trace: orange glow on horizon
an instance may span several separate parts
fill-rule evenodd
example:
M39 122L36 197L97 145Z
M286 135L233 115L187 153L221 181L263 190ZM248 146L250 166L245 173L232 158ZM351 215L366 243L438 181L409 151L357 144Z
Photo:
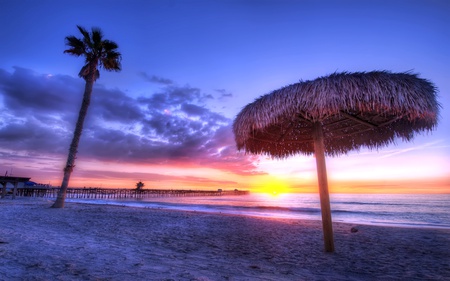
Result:
M80 158L69 182L70 187L134 188L137 181L145 182L145 188L164 189L235 190L249 190L250 192L277 195L285 193L318 193L317 178L314 159L310 157L291 159L284 161L276 161L264 160L259 167L260 174L245 174L235 173L230 169L221 169L221 167L207 167L184 162L178 163L174 161L161 164L107 162ZM448 173L448 166L440 162L431 162L422 174L415 171L421 167L412 167L410 173L402 172L395 177L396 166L403 166L397 163L394 167L385 164L386 169L392 170L390 174L381 170L382 165L364 161L365 154L357 156L344 157L339 161L333 159L328 161L328 178L330 194L335 193L380 193L405 194L409 193L436 194L450 194L450 177ZM64 158L55 158L41 159L40 164L32 163L19 157L13 164L13 173L17 176L31 177L32 181L44 184L50 184L55 187L60 186L63 174L62 169ZM423 162L428 163L428 157Z

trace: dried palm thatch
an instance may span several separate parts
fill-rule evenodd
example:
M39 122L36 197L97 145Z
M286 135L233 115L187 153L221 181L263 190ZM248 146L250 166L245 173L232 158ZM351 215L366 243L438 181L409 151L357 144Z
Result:
M398 138L409 141L415 133L430 131L436 126L440 106L436 99L436 89L432 83L411 73L392 73L385 71L375 71L371 72L345 73L335 73L329 76L290 85L263 96L247 106L240 112L235 120L233 128L238 149L243 149L249 153L270 155L276 158L285 158L300 153L309 155L314 153L312 131L314 122L320 122L323 129L326 155L335 156L364 147L375 149L391 144Z
M324 237L325 251L334 252L334 246L330 205L325 159L325 155L334 156L364 147L375 149L391 144L398 138L408 141L417 133L430 131L436 127L440 106L436 99L437 90L431 82L410 73L393 73L385 71L372 71L374 72L336 73L310 81L301 82L290 85L263 96L245 107L236 117L233 128L238 149L251 153L269 155L275 158L284 158L300 153L308 155L315 154L317 168Z

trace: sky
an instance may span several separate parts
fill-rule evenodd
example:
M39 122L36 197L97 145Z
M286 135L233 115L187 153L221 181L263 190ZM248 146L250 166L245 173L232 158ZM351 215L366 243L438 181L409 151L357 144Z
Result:
M283 161L237 151L232 130L233 120L242 108L264 94L301 80L310 80L336 72L384 70L395 72L410 71L433 82L438 89L438 99L442 106L437 130L417 137L407 144L399 140L393 145L373 151L364 149L334 158L326 158L330 193L450 193L450 47L450 2L446 0L375 0L305 1L271 0L197 0L107 0L88 1L40 0L0 0L0 174L29 177L35 182L59 186L83 93L85 81L77 76L85 60L62 53L66 48L64 37L71 35L81 37L76 25L101 28L105 38L116 42L122 55L122 72L100 71L100 79L96 82L77 156L76 164L69 186L133 188L138 181L144 182L146 188L203 189L237 189L268 192L317 192L317 176L314 156L297 155Z

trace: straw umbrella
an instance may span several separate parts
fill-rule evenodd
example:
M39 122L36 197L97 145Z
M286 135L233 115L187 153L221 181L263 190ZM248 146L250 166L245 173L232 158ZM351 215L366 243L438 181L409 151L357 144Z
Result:
M325 248L326 252L334 252L334 246L327 178L325 156L337 156L362 147L377 149L388 145L399 139L410 141L415 134L431 131L436 127L440 106L436 99L437 90L431 82L411 73L393 73L386 71L371 71L373 72L336 73L310 81L303 81L281 88L261 97L244 107L235 120L233 126L237 148L248 153L267 155L280 159L298 154L315 155L318 177Z

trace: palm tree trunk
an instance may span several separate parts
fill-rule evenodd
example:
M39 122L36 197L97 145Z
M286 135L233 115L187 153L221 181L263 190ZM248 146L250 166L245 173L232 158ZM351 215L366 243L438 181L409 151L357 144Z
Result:
M70 145L69 152L66 165L64 169L64 176L62 182L61 187L57 195L56 201L52 206L52 208L63 208L64 206L66 195L70 177L74 167L80 138L82 133L84 122L90 102L91 98L92 90L95 79L96 66L90 75L89 79L86 79L85 89L82 104L79 113L77 122L72 141Z

